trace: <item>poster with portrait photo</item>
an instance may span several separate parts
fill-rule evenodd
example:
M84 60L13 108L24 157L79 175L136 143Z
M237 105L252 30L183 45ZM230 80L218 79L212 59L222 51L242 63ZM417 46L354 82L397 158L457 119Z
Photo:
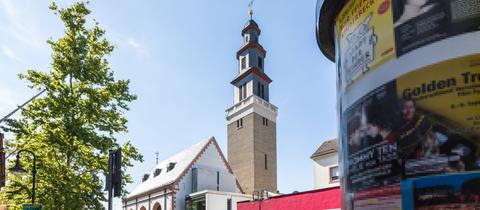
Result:
M399 134L398 145L399 157L402 161L403 178L408 178L448 173L457 173L467 171L480 170L480 79L475 78L480 75L480 53L448 60L425 67L397 78L397 93L400 100L401 119L396 127Z
M397 153L397 149L396 134L393 129L395 124L395 120L398 119L396 88L396 83L393 81L373 91L361 99L347 110L344 115L345 119L344 139L348 142L343 145L347 145L348 155L347 159L348 163L347 181L354 192L373 187L377 187L400 182L400 168Z
M423 46L455 35L480 30L480 3L475 0L397 0L392 2L393 6L393 17L397 55L399 57L404 54Z

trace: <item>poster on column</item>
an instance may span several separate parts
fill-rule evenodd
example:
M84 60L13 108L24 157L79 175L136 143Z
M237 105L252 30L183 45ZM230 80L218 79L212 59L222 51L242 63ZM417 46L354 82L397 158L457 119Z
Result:
M350 0L336 18L335 26L338 57L336 61L340 76L340 86L342 91L368 74L388 62L396 59L412 51L453 36L480 30L480 1L476 0Z
M401 188L399 183L394 185L390 185L382 187L374 188L362 191L355 194L353 198L354 202L353 206L355 210L376 210L380 209L385 210L402 210L401 193Z
M476 0L396 0L391 2L393 3L393 16L395 35L397 53L398 57L402 55L418 48L434 42L443 39L459 34L477 30L480 30L480 1Z
M343 114L343 145L347 145L347 171L346 175L348 190L354 192L394 184L406 179L433 175L457 173L468 171L480 170L480 54L475 54L445 61L421 68L404 75L378 88L366 95L346 110Z
M459 210L473 210L480 209L480 173L476 172L467 172L450 175L442 175L409 180L402 182L403 209L426 210L438 209Z
M371 70L376 68L391 59L395 57L395 44L393 31L392 12L391 2L388 0L364 0L360 1L351 1L343 8L341 13L337 16L336 23L336 27L339 50L339 57L337 60L337 64L342 74L342 84L348 86L365 74Z

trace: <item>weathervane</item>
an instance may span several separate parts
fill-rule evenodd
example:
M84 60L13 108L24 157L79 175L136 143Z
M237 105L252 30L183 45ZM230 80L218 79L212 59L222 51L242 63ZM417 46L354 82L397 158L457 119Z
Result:
M249 16L252 21L253 18L253 8L252 10L253 4L255 0L251 0L248 5L249 9Z
M156 156L156 164L158 164L158 158L159 152L157 152L159 151L155 152Z

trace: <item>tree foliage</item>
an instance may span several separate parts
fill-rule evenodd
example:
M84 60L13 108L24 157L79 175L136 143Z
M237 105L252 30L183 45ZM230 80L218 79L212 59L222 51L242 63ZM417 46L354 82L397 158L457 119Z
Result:
M127 132L127 119L122 115L129 110L128 103L136 99L136 95L129 93L129 80L116 80L107 60L114 48L104 37L105 32L95 21L89 29L87 16L91 13L84 1L65 8L58 8L54 2L49 7L65 23L64 36L57 40L47 40L53 51L50 71L28 70L26 74L20 74L19 78L29 81L29 88L39 91L46 89L46 94L35 100L23 109L18 119L9 120L3 130L12 133L14 137L7 146L10 152L20 149L27 149L35 152L37 156L37 176L36 199L47 209L103 209L102 201L106 200L104 193L104 176L107 172L108 151L122 146L123 152L123 169L132 165L133 161L142 161L142 157L134 146L128 142L122 145L117 144L116 135ZM30 175L19 177L9 174L7 186L1 191L0 196L4 203L16 205L30 202L30 198L32 179ZM22 153L21 162L28 172L32 170L32 158L26 153ZM123 185L131 181L131 177L124 173Z

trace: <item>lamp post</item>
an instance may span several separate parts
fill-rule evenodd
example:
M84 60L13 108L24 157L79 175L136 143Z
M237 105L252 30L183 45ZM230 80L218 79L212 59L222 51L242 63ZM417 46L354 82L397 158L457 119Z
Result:
M9 169L12 173L17 174L21 174L26 172L26 170L21 166L20 161L20 155L23 151L24 152L30 153L33 157L33 165L32 176L33 180L32 189L32 194L31 196L32 204L35 204L35 191L36 173L36 158L35 153L29 150L21 150L17 153L16 158L16 162L15 166Z

